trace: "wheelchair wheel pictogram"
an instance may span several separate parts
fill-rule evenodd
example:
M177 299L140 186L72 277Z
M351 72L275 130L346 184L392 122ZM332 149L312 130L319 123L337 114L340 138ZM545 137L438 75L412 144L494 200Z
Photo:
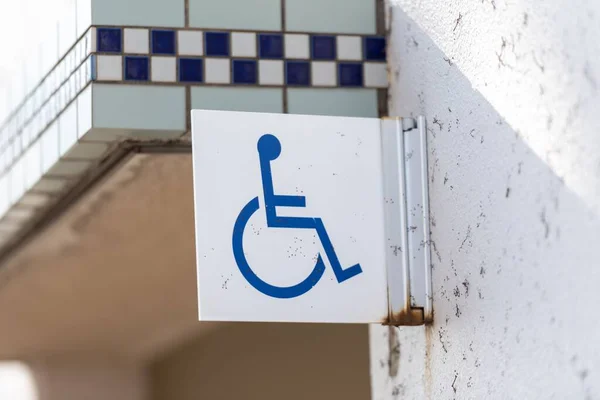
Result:
M259 200L257 196L249 202L241 211L234 225L233 238L232 242L234 255L237 265L245 279L256 289L269 296L277 298L292 298L300 296L310 290L321 278L325 270L325 266L320 254L312 271L306 279L296 285L284 287L272 285L266 282L256 275L249 265L243 250L243 239L245 228L253 214L259 210Z
M281 155L281 145L279 140L271 134L265 134L259 139L257 147L259 157L267 224L268 228L291 229L308 229L315 230L338 282L341 283L361 273L362 269L359 263L344 269L341 265L323 222L322 218L281 216L277 214L277 207L306 207L306 200L304 196L275 195L271 171L271 163ZM272 285L263 280L252 270L246 258L243 247L244 232L249 220L259 209L259 198L255 197L243 207L235 222L232 237L232 246L234 257L240 271L246 280L256 289L266 295L276 298L293 298L303 295L315 286L323 276L325 269L325 265L320 252L312 272L305 279L297 284L285 287Z

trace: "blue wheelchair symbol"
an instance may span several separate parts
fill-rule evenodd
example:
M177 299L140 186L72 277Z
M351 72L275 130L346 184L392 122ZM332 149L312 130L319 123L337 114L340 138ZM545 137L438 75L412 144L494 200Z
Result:
M345 281L363 272L359 263L345 269L342 268L321 218L278 216L276 207L306 207L306 201L304 196L277 195L274 192L271 169L271 162L278 158L281 152L281 145L279 140L271 134L264 134L259 140L257 145L259 156L264 197L267 226L271 228L298 229L315 229L338 283ZM245 228L252 215L259 210L259 198L255 197L244 206L237 218L233 229L232 244L234 256L238 266L245 279L255 288L266 295L277 298L293 298L308 292L321 278L325 270L325 266L321 254L318 255L316 263L312 271L307 278L295 285L284 287L271 285L257 276L248 264L243 248L243 237Z

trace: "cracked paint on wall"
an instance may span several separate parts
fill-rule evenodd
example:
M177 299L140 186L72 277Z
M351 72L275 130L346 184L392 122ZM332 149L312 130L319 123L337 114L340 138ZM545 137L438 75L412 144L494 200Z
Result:
M395 330L399 351L395 374L389 374L390 344L388 328L372 326L370 338L373 399L495 399L600 398L600 343L594 338L600 330L600 320L594 317L595 307L600 301L597 244L600 240L600 96L597 83L600 79L600 3L573 4L565 1L451 0L395 0L388 4L391 115L411 116L424 114L428 121L432 262L433 271L434 323L426 327L406 327Z

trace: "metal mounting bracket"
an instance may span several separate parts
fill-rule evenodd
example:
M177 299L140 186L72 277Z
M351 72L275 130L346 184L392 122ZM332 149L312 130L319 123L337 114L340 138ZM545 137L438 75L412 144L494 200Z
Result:
M428 177L426 121L422 115L417 118L382 118L382 133L386 234L387 244L386 257L388 284L388 318L385 322L389 325L420 325L433 321L430 243Z

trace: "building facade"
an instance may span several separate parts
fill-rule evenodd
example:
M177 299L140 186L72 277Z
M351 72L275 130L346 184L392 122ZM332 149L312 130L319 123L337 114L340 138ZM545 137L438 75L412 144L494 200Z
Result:
M39 400L68 399L327 398L362 399L595 398L600 396L600 348L593 339L600 328L592 310L598 300L595 244L600 237L600 207L598 113L600 6L592 2L521 0L448 1L304 0L66 0L5 6L5 37L16 36L2 60L0 147L0 356L6 362L0 369L0 398ZM211 324L197 323L189 113L193 108L370 117L426 115L428 126L434 321L430 326L410 327L253 324Z

